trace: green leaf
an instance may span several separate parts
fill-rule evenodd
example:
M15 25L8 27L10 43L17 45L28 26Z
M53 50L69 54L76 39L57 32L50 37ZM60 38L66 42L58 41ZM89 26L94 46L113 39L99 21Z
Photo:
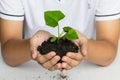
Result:
M64 32L68 32L71 28L72 29L71 27L67 26L63 28Z
M62 37L68 39L69 40L73 40L78 39L78 36L75 30L73 29L69 29L71 30L67 30L69 31Z
M62 11L56 10L54 11L45 11L44 13L44 17L46 25L51 26L49 27L54 27L58 26L58 22L66 16L61 12Z
M54 37L50 39L50 42L55 42L57 39L57 37Z

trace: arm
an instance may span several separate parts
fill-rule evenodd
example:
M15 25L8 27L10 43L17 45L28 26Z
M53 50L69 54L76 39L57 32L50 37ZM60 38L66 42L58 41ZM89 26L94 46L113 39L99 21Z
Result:
M0 43L1 43L1 33L0 33ZM0 23L1 23L1 18L0 18ZM1 28L1 24L0 24L0 28ZM0 29L1 30L1 29Z
M36 33L34 36L29 39L22 39L22 32L23 28L22 26L23 22L21 21L15 21L3 20L2 18L1 23L1 28L0 30L1 34L2 50L2 55L4 60L8 65L12 66L16 66L32 59L34 59L41 65L45 68L46 68L52 71L60 68L60 64L57 64L57 63L60 59L60 57L56 55L56 53L55 52L51 52L45 55L40 55L37 50L37 47L42 44L42 42L46 40L52 36L54 36L49 33L49 32L44 31L40 30L37 32Z
M71 52L67 53L62 59L64 62L62 64L62 68L63 66L62 72L65 73L67 69L68 70L71 69L71 68L76 66L80 64L80 62L84 59L93 63L96 64L103 66L106 66L112 63L115 58L118 46L119 35L120 29L120 22L118 18L117 20L105 21L100 22L96 22L96 28L97 32L96 37L98 39L94 40L91 40L86 38L84 35L77 31L79 36L79 39L75 41L74 42L80 47L80 51L76 54Z
M0 24L0 31L2 47L2 55L4 60L8 65L12 66L16 66L30 60L34 58L38 63L44 67L50 70L55 70L57 67L54 65L59 61L60 57L58 56L54 56L56 55L53 51L51 54L51 52L46 55L40 55L37 51L36 49L38 45L40 46L41 43L51 37L51 34L49 32L45 31L38 30L38 32L32 37L28 39L22 39L23 25L24 16L25 12L24 11L24 7L21 1L22 0L11 0L13 1L7 0L1 0L0 3L0 12L1 10L0 17L2 18ZM40 43L40 44L36 44L39 43Z
M30 48L29 43L29 38L28 40L24 40L23 41L22 36L23 22L21 21L13 21L5 20L1 19L1 29L0 33L1 31L1 36L2 50L2 54L4 61L8 64L12 66L15 66L25 62L31 59L30 49L29 46Z
M96 22L96 28L97 32L96 37L96 41L94 40L88 40L88 54L86 58L86 60L90 61L91 62L99 65L106 66L112 63L116 55L117 50L118 46L119 35L120 29L120 23L119 19L115 20L107 21Z

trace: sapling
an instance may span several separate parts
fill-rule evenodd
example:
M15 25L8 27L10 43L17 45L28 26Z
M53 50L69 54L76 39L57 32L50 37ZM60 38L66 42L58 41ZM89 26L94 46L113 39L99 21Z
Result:
M45 11L44 13L44 17L46 25L53 28L57 27L58 29L58 36L56 37L52 37L49 39L47 40L49 41L44 41L41 46L39 46L37 50L43 55L49 53L51 51L55 51L57 55L58 55L62 58L65 54L66 55L67 52L73 52L77 53L78 52L78 48L71 40L79 39L78 38L78 36L75 30L71 27L67 26L63 27L63 31L60 31L59 21L63 19L65 16L61 11L57 10L53 11ZM62 61L60 60L59 62L61 63Z
M58 27L58 37L54 37L49 41L54 42L57 40L57 42L58 42L60 38L68 39L69 40L73 40L78 39L78 36L75 30L72 28L68 26L66 26L64 27L62 33L60 30L59 21L63 19L65 16L62 12L58 10L59 11L48 11L44 12L44 17L46 25L47 25L53 28ZM64 34L64 35L63 36L63 34Z

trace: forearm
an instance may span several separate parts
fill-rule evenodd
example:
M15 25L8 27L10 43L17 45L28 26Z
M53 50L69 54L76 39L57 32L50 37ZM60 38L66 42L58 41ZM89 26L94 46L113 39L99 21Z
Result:
M106 66L110 64L110 62L111 64L114 59L116 55L117 48L118 47L113 44L107 41L101 41L103 40L100 41L88 40L88 55L86 56L86 60L90 61L91 62L102 66Z
M12 66L16 66L30 60L31 59L31 55L29 43L29 39L27 40L16 40L12 39L8 41L3 45L2 46L2 55L4 60L8 65Z

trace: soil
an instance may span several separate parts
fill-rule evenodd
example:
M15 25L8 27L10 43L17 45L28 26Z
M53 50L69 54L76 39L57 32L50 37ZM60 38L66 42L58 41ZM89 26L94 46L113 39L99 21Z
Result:
M67 52L72 52L77 53L78 51L78 47L71 41L66 39L62 39L62 38L57 42L58 41L54 42L50 42L50 38L51 39L50 37L48 40L43 42L41 46L38 46L38 49L37 49L39 52L40 53L43 55L44 55L52 51L55 51L57 55L58 55L62 58L65 54L66 55ZM62 60L58 61L60 63L63 61L60 61Z

